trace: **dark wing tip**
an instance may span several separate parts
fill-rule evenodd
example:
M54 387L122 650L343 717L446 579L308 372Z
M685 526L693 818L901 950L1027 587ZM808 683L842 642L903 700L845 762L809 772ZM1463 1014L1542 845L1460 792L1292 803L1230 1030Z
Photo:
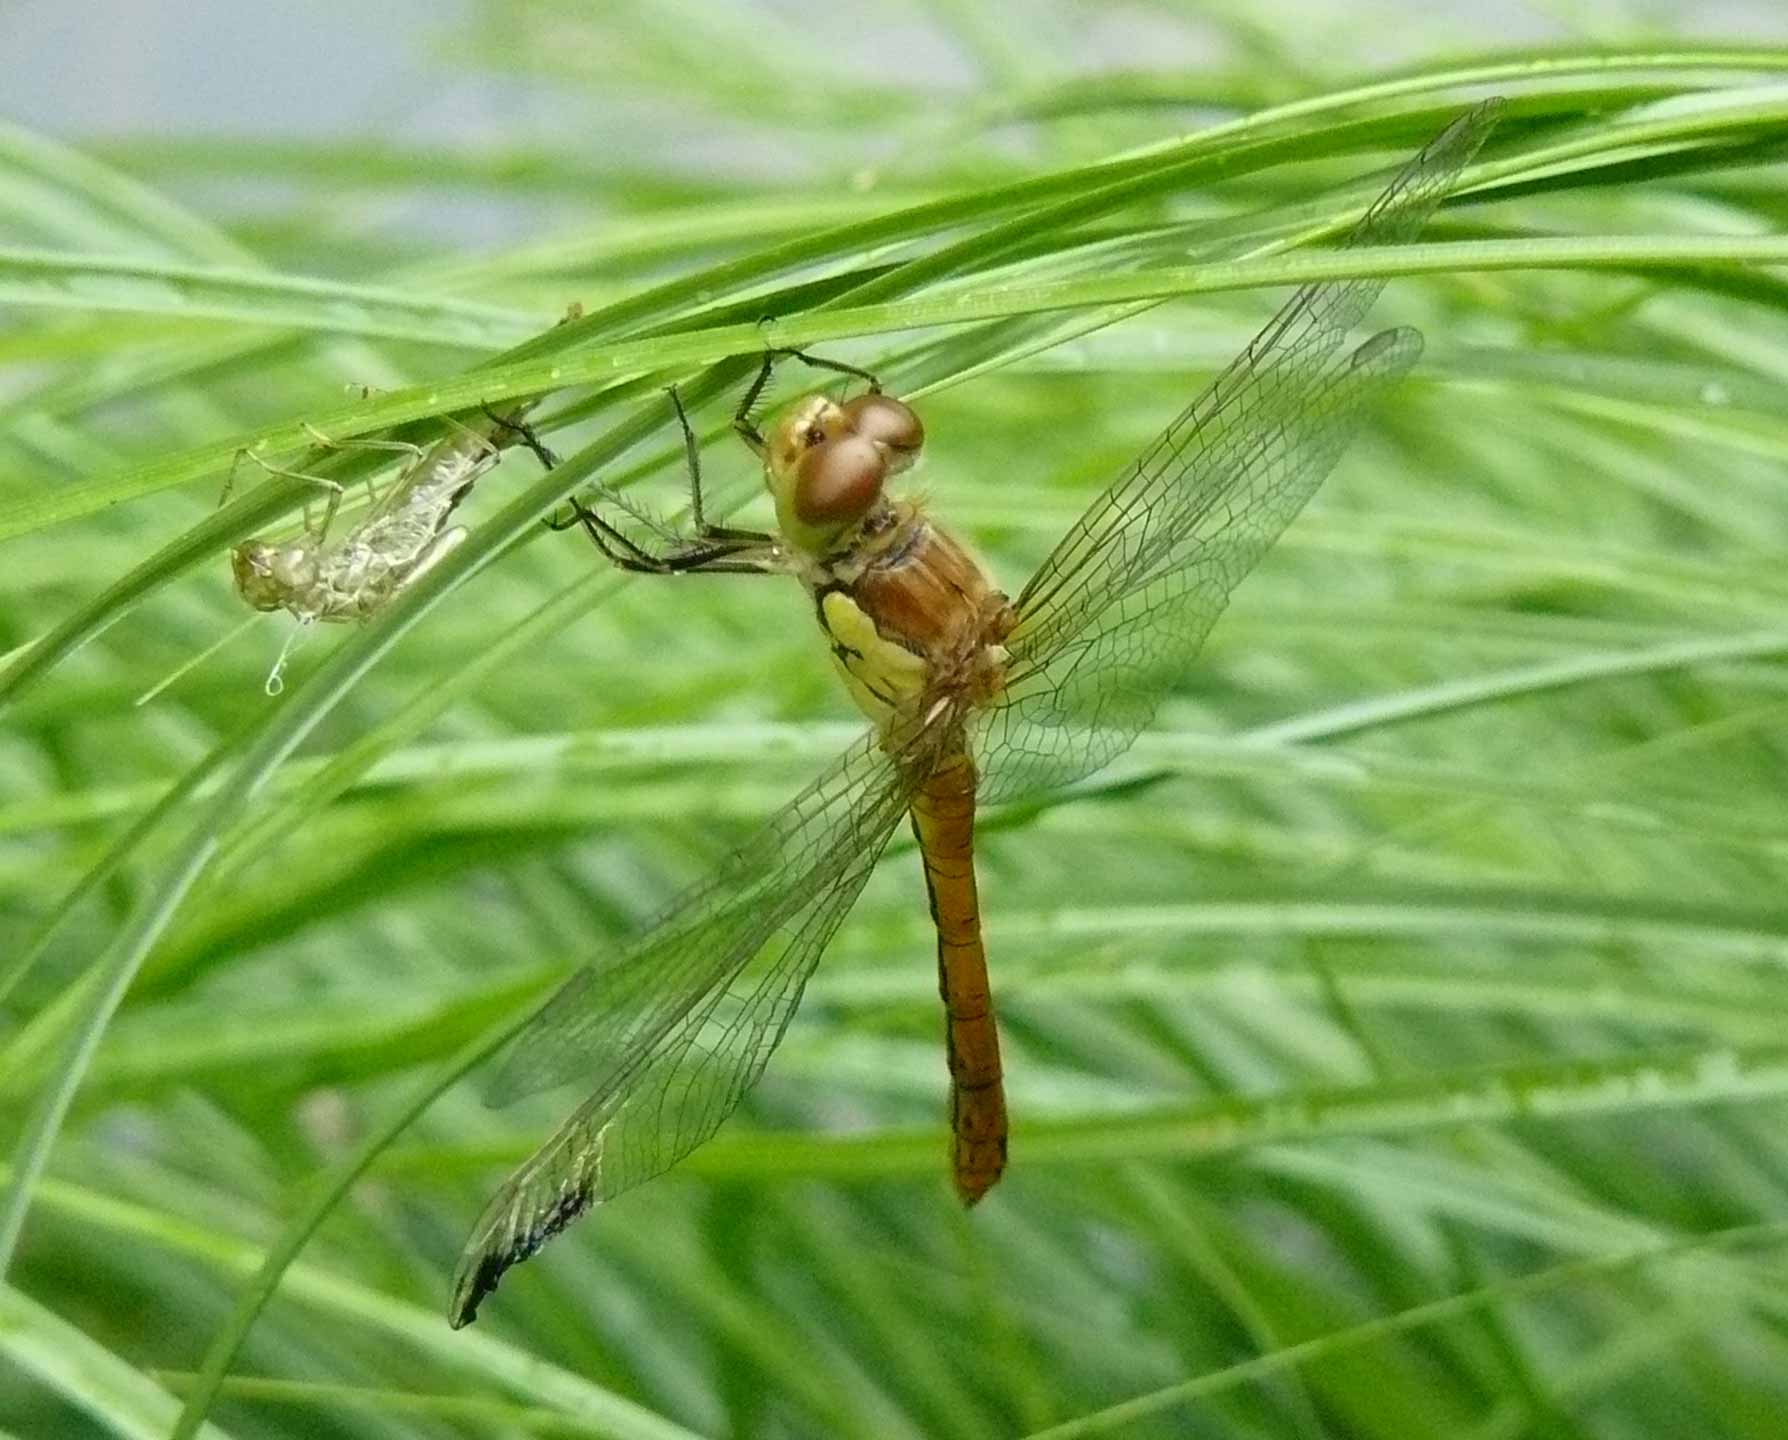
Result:
M514 1214L515 1193L509 1186L499 1193L465 1250L456 1268L448 1312L449 1324L455 1331L473 1323L483 1299L495 1291L506 1271L534 1255L550 1240L586 1212L594 1201L590 1186L581 1185L558 1198L543 1210L533 1209L521 1224L512 1219L499 1226L497 1217Z
M516 1260L496 1255L481 1254L473 1268L462 1265L455 1278L453 1294L448 1313L451 1329L460 1330L475 1321L478 1308L485 1297L495 1291L502 1275Z

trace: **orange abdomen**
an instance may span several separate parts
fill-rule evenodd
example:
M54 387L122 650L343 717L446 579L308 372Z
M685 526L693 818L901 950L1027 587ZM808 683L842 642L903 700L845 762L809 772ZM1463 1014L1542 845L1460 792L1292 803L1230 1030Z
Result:
M912 804L913 827L921 849L932 911L937 930L940 991L946 1011L946 1040L951 1083L954 1184L966 1204L973 1204L1000 1178L1007 1156L1007 1126L998 1035L983 943L973 861L973 830L976 778L972 761L965 753L947 757L921 787Z

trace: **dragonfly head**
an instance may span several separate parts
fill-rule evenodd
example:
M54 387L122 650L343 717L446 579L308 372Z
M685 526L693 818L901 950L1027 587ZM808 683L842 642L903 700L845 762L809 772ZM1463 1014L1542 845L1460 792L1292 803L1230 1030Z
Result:
M294 544L278 545L260 541L249 541L235 547L231 552L232 568L236 588L247 603L257 610L272 611L284 607L297 594L315 583L317 576L316 558L310 547Z
M765 447L766 483L775 502L780 530L792 544L814 553L824 553L842 533L863 520L880 501L886 480L911 466L923 446L924 429L917 415L906 404L873 390L840 403L823 394L809 395L788 408L771 429Z

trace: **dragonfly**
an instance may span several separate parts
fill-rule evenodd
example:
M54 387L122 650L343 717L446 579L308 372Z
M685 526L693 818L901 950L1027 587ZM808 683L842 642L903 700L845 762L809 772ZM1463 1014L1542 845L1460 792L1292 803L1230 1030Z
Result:
M586 1095L557 1131L511 1175L476 1221L454 1275L448 1318L459 1329L504 1275L593 1207L661 1174L714 1134L758 1079L794 1016L805 984L903 818L914 829L935 924L949 1086L950 1174L961 1201L973 1205L999 1180L1009 1155L1003 1072L973 862L976 808L1089 776L1125 751L1200 649L1232 593L1320 485L1367 414L1416 364L1423 340L1413 327L1385 329L1349 349L1344 342L1384 287L1382 278L1309 283L1073 524L1014 599L997 589L978 561L917 502L889 497L886 482L912 466L925 442L921 418L860 368L793 351L794 357L865 382L853 399L810 393L760 431L752 412L784 351L768 353L733 422L760 462L777 521L774 534L713 525L703 516L698 445L673 389L690 475L692 533L654 551L579 497L573 519L615 565L648 574L790 574L805 587L843 683L872 723L868 732L692 889L618 959L578 971L520 1030L487 1096L495 1104L576 1081ZM1398 244L1416 235L1495 124L1496 100L1464 112L1400 170L1345 237L1347 246Z

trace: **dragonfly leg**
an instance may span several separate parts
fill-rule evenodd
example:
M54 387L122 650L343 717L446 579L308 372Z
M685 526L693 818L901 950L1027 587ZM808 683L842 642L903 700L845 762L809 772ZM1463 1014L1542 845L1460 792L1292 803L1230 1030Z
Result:
M780 569L769 537L701 540L662 555L653 555L576 496L570 498L574 519L563 523L548 519L549 528L564 529L579 523L603 556L619 568L632 572L666 575L699 571L705 573L774 573Z
M797 348L788 347L771 353L782 357L798 359L810 368L822 369L862 379L874 393L881 393L882 387L877 376L866 369L843 362L816 356Z
M530 451L546 470L552 470L561 463L559 456L541 441L537 431L533 426L519 419L512 419L496 412L486 403L481 407L486 417L499 429L515 436L520 444Z
M673 384L667 390L684 442L685 460L690 485L691 513L697 533L704 533L708 528L703 509L702 486L698 441L681 400L677 387Z
M699 441L690 423L676 386L672 385L667 389L684 442L686 468L689 476L691 514L696 535L699 539L715 541L749 541L753 543L768 543L769 537L759 532L714 525L707 521L703 506L703 489L699 453Z
M757 375L741 399L733 418L733 428L755 456L762 457L765 447L765 441L752 416L752 412L774 369L776 352L766 349Z
M623 569L637 573L672 574L700 571L708 573L769 573L783 569L773 536L766 533L711 524L705 514L698 439L675 385L666 390L683 439L685 462L689 478L693 537L688 539L617 492L599 485L594 489L604 504L616 507L658 537L668 548L658 555L648 550L577 495L569 496L570 516L550 516L545 523L555 531L580 526L607 560Z
M766 349L757 375L747 390L735 412L733 424L735 431L755 454L761 456L764 449L764 438L752 417L752 412L769 381L778 362L786 358L797 359L811 368L827 370L864 380L872 393L881 393L882 387L877 376L863 368L817 356L793 347Z

